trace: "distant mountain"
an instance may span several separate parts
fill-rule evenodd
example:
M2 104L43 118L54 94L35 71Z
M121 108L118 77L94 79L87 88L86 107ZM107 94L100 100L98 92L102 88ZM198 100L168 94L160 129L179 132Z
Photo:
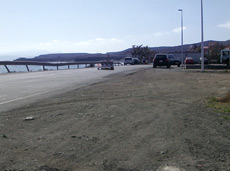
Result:
M159 53L171 53L180 52L181 50L181 45L177 46L169 47L154 47L150 48L151 50L156 52ZM224 41L220 41L208 40L210 41L205 41L204 44L204 46L210 46L208 45L213 44L217 43L222 44L226 46L230 46L230 40ZM187 44L183 45L183 51L185 52L189 50L190 46L194 45L199 46L202 44L200 43L194 43L192 44Z
M40 61L45 62L43 61L50 62L55 62L78 61L98 61L107 59L108 55L110 59L115 60L121 60L126 57L131 55L132 48L131 48L118 52L109 52L105 54L97 53L93 54L87 53L63 53L49 54L45 54L37 56L33 58L19 58L14 61ZM180 45L178 46L174 46L150 47L151 50L156 52L157 53L177 53L181 51L181 47ZM218 41L210 40L204 42L204 46L207 46L211 44L217 43L222 44L226 46L230 46L230 40L226 41ZM194 44L189 44L183 45L183 51L186 52L191 46L192 45L200 46L200 43L192 43Z

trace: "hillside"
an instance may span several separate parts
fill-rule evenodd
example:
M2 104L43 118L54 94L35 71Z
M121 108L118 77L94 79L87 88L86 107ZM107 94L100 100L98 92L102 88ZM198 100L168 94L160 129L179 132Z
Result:
M53 62L62 61L60 62L69 61L98 61L106 59L109 53L109 55L110 59L115 60L121 60L126 57L129 56L131 56L131 52L132 48L130 48L125 50L117 52L107 52L106 54L98 53L93 54L87 53L63 53L49 54L45 54L37 56L33 58L19 58L15 60L18 61L42 61ZM181 47L179 44L179 46L151 47L150 48L151 50L156 52L157 53L174 53L179 52L181 51ZM207 46L214 43L217 43L225 45L230 46L230 40L226 41L217 41L209 40L211 41L206 41L204 42L204 46ZM189 47L192 45L200 46L200 43L195 43L191 44L187 44L183 46L183 48L184 52L188 51Z

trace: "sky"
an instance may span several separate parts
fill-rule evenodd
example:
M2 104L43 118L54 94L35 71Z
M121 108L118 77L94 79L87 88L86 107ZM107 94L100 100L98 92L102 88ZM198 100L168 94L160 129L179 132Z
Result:
M41 54L54 53L101 53L121 51L132 47L132 45L142 45L151 47L166 46L175 46L181 44L181 13L177 9L183 9L184 40L184 44L196 43L201 41L201 0L0 0L0 61L5 60L12 60L19 57L33 57ZM204 24L204 40L215 40L224 41L230 39L230 16L229 14L230 0L203 0Z

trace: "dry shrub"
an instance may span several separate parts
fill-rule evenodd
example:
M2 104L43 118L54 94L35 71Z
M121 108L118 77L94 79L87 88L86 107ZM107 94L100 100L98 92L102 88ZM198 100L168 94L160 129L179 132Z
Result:
M223 97L217 98L217 102L226 103L230 102L230 91L228 91L226 95Z

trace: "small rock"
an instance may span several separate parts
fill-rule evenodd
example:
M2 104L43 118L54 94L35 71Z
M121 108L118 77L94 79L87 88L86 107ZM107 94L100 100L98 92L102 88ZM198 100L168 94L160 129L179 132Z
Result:
M26 116L25 121L34 120L34 117L27 117Z
M62 155L64 153L60 152L56 152L58 153L54 153L54 155Z
M48 166L41 166L39 169L39 171L61 171L59 169L50 167Z
M225 162L225 159L218 159L222 162Z
M7 138L7 136L5 135L1 136L4 138Z
M165 154L169 151L167 150L165 151L161 151L161 154Z

